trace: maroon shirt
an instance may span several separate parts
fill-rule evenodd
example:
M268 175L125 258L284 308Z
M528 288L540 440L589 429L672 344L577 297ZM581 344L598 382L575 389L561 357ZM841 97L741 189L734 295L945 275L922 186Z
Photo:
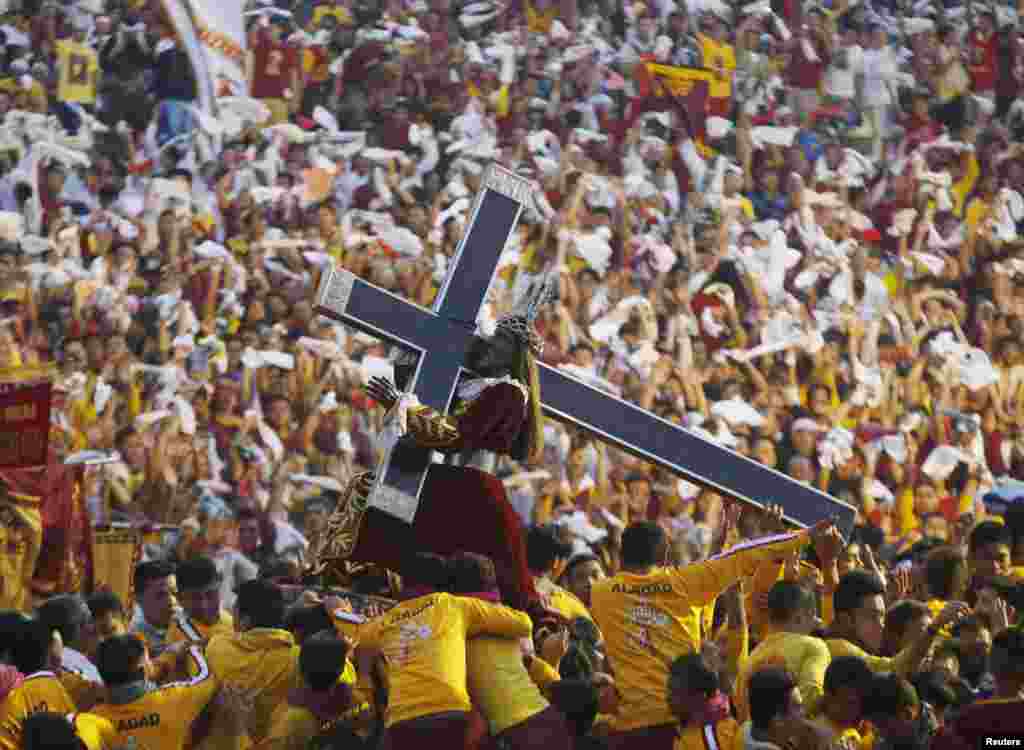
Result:
M274 41L269 32L261 31L257 33L253 49L254 58L252 92L255 99L278 99L285 98L285 91L292 86L294 72L298 64L298 57L294 48L281 41Z
M795 37L789 65L786 70L786 81L788 85L801 89L817 89L821 83L825 71L830 61L830 57L824 45L818 39L811 39L816 54L819 59L815 61L809 60L804 53L802 40Z
M380 42L368 42L357 47L345 61L342 73L342 80L346 83L359 83L366 80L372 67L382 60L387 49Z

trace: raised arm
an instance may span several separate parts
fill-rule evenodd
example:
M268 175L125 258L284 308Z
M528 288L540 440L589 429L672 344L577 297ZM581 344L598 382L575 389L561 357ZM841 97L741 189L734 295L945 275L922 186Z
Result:
M729 552L702 562L676 569L670 574L673 580L679 587L680 593L696 606L705 606L710 604L724 591L739 579L751 576L765 563L783 559L798 551L811 540L811 532L804 532L770 537L735 548Z
M456 597L454 599L461 610L465 619L468 637L486 635L515 639L529 637L532 633L532 622L529 616L522 612L508 607L470 598Z

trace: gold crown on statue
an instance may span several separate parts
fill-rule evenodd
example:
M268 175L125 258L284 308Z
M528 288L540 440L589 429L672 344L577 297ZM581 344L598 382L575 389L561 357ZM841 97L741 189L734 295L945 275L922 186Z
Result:
M545 280L533 283L512 311L498 320L495 331L510 335L533 352L535 356L540 357L544 347L544 340L536 330L535 322L542 308L553 301L557 297L558 281L557 277L550 277Z

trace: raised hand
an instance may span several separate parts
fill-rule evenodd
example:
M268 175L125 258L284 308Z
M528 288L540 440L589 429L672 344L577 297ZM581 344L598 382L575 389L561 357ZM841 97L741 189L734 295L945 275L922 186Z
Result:
M781 533L786 530L784 518L784 510L782 506L777 504L767 504L764 509L764 530L769 533Z
M869 544L862 545L863 563L866 570L872 573L880 579L883 584L887 585L888 581L886 576L883 570L874 557L874 552Z
M356 489L358 493L367 497L372 490L375 482L375 474L371 472L367 472L358 476Z
M891 578L893 593L896 599L905 599L910 597L913 587L912 572L911 568L904 567L898 568L892 573Z
M727 500L722 517L722 533L723 539L727 536L730 530L737 528L743 509L742 505L739 502Z
M821 564L829 564L835 561L845 546L845 541L832 521L824 521L815 525L811 531L811 537L814 548Z
M398 400L399 394L395 386L390 381L385 378L379 377L372 377L364 389L370 397L386 409L391 409Z
M933 625L934 629L942 629L948 626L953 627L961 620L969 614L970 610L968 606L963 602L954 601L948 602L939 614L935 619Z
M998 597L993 603L990 619L992 626L992 632L996 634L1009 628L1012 620L1012 609L1003 598Z

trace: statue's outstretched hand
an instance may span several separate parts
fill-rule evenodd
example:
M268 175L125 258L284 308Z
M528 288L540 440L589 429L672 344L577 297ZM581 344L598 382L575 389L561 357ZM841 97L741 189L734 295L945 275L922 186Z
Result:
M372 377L365 387L367 394L375 401L386 409L391 409L398 400L399 394L396 388L390 381L385 378L379 377Z

